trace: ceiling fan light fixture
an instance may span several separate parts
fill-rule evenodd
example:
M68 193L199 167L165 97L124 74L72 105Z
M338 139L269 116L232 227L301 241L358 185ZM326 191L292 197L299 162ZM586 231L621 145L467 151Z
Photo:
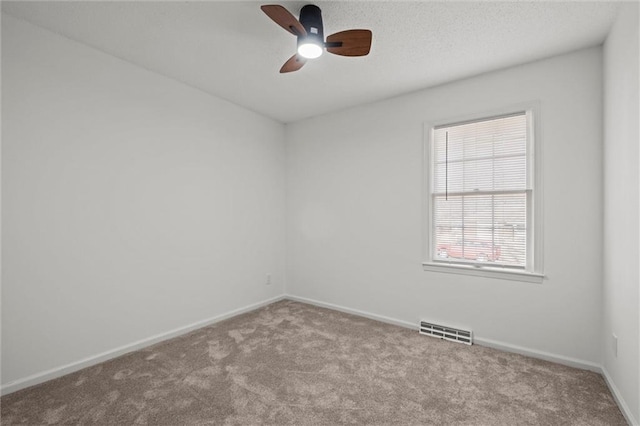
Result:
M288 73L300 70L308 59L314 59L320 57L325 49L330 53L335 55L356 57L369 55L372 38L372 31L365 29L359 29L347 30L332 34L325 39L321 9L317 6L310 4L302 6L298 20L284 6L271 4L261 6L262 11L277 24L297 38L297 46L296 53L287 60L280 69L280 73Z
M303 57L309 59L313 59L317 58L321 56L323 51L323 47L314 40L306 40L298 45L298 54Z

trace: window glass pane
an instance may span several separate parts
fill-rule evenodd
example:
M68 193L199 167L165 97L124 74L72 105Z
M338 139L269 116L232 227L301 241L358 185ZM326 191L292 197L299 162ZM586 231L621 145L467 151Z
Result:
M438 195L433 197L435 229L435 259L459 262L480 262L487 264L521 267L526 267L526 192L513 194L450 196L446 200L444 196Z
M457 125L439 127L433 130L432 162L433 192L432 196L433 240L433 255L435 260L459 263L468 263L525 268L527 264L527 200L529 191L527 179L527 132L526 113Z
M450 193L475 191L518 190L527 189L526 156L526 116L524 114L490 120L434 129L434 142L433 187L435 193Z

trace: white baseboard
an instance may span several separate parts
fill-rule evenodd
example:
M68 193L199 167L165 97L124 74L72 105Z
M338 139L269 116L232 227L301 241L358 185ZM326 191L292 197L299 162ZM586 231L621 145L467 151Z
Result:
M493 340L480 337L474 336L474 344L493 348L507 352L515 353L534 358L544 360L577 368L601 373L601 367L599 364L588 361L551 353L528 348Z
M363 317L382 322L407 328L418 331L418 323L414 324L409 322L388 317L342 306L297 296L286 294L285 299L296 301L330 309Z
M600 371L604 378L606 383L610 390L623 415L627 421L631 426L640 426L640 422L634 417L625 401L622 397L619 391L611 377L605 367L603 366Z
M490 347L508 352L516 353L565 365L597 372L600 373L602 369L600 365L591 362L536 350L480 337L474 336L474 344ZM364 311L349 308L342 306L297 296L286 294L285 298L291 300L297 301L356 315L383 322L404 327L409 329L418 330L418 323L411 323L406 321L379 315Z
M0 389L1 396L54 379L109 360L133 351L141 349L162 341L185 334L192 331L244 313L249 312L270 304L284 299L285 295L281 295L240 308L206 319L162 333L104 352L61 366L31 375L2 385Z

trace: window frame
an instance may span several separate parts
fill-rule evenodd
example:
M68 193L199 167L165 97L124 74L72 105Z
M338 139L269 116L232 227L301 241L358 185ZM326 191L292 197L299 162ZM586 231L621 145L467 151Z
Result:
M528 102L528 103L510 106L491 111L454 118L448 118L424 123L423 154L423 270L536 283L540 283L544 280L543 265L543 241L542 222L543 216L542 199L542 147L539 128L540 116L539 102ZM525 268L516 268L469 263L458 263L435 260L434 245L435 225L433 219L433 165L431 161L433 157L434 132L436 128L494 119L525 112L527 120L527 179L529 183L527 191L527 213L527 256Z

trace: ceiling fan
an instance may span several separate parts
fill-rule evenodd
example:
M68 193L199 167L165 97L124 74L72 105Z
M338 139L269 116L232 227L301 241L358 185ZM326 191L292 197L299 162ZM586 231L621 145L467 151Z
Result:
M330 53L342 56L366 56L370 51L372 36L372 31L365 29L355 29L338 32L330 35L324 40L322 16L320 8L314 5L306 5L301 9L299 21L287 9L279 5L264 5L260 7L267 16L286 30L297 37L297 53L284 63L279 73L286 73L299 70L306 63L307 59L313 59L319 57L325 49Z

